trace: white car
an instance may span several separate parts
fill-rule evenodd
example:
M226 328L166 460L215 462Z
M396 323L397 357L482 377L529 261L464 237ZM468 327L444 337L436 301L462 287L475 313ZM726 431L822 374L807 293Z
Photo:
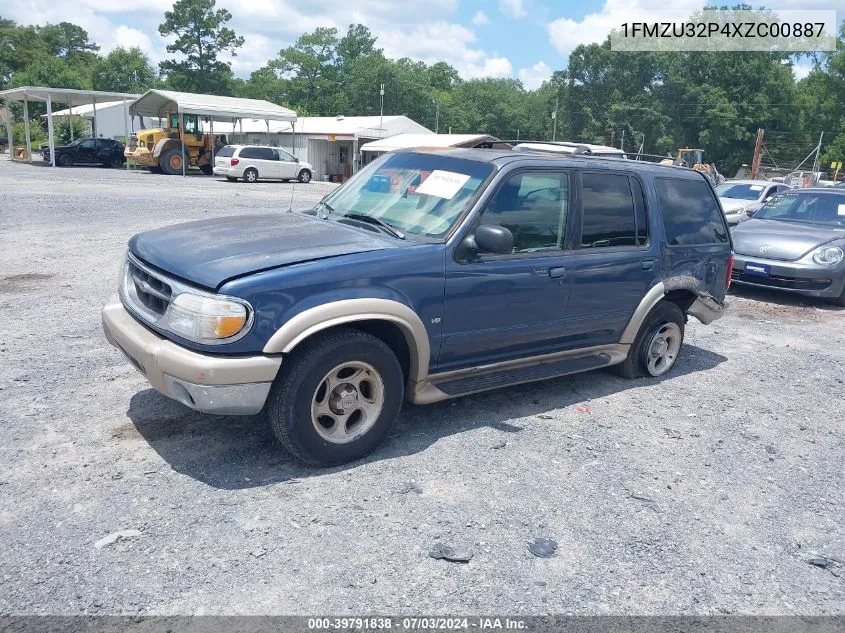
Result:
M774 195L793 188L787 184L761 180L730 180L715 186L715 191L719 199L727 221L729 225L735 225L746 220Z
M623 150L609 146L597 145L562 141L560 142L528 142L516 144L513 148L514 151L562 154L572 154L579 150L587 150L590 155L602 157L621 158L628 158Z
M307 183L312 179L313 168L310 164L302 161L283 149L275 147L251 145L227 145L216 152L213 171L214 175L224 176L231 182L241 179L245 182L252 183L262 180L297 180L303 183Z

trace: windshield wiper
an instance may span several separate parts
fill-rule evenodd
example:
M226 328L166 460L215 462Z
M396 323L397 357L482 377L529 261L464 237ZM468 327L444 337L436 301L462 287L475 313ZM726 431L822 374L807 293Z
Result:
M343 217L357 220L369 223L380 227L393 236L399 239L405 239L405 234L386 222L376 217L370 216L365 214L353 212L348 212L343 214Z

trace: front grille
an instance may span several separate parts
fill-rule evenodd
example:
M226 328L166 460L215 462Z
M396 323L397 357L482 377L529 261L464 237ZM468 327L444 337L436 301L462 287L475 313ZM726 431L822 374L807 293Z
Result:
M162 317L169 306L172 296L172 290L169 284L138 266L130 260L128 264L128 269L137 299L147 310Z
M770 287L797 290L802 290L817 291L824 290L830 286L833 280L827 279L802 278L786 276L772 275L766 277L754 275L746 275L742 269L733 268L731 278L735 281Z

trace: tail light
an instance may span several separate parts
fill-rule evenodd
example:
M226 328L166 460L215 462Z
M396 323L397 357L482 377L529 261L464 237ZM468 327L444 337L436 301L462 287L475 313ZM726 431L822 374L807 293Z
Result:
M235 166L238 165L239 161L240 160L236 158L232 158L231 160L230 158L230 164L231 166Z
M726 277L726 288L729 288L730 286L734 261L734 255L732 252L728 261Z

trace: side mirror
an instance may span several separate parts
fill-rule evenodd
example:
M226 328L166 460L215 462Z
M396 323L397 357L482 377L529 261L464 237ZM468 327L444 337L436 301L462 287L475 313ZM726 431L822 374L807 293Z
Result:
M503 226L488 224L482 224L476 230L474 236L475 245L479 251L498 254L510 254L513 250L513 236L510 230Z

